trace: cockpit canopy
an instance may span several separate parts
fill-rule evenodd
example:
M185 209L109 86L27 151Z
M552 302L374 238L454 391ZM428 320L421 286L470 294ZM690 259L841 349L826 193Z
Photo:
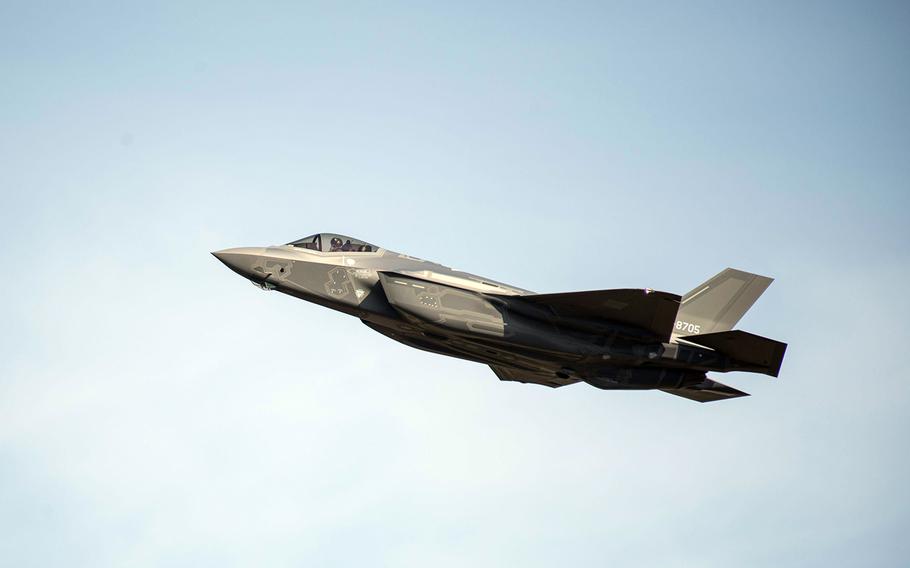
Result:
M311 235L287 244L291 246L324 252L373 252L377 251L379 247L351 237L337 234L325 233Z

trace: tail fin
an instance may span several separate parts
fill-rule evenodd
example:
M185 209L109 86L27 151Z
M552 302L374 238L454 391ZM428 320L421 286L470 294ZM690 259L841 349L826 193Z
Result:
M727 268L685 295L681 301L673 332L673 340L680 336L703 334L731 330L734 326L768 287L774 279L730 268Z

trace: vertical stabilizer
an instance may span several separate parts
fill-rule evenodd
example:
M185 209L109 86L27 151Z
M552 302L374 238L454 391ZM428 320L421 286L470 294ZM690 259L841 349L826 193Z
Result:
M774 279L730 268L729 267L685 295L681 301L673 331L673 338L731 330L734 326L768 287Z

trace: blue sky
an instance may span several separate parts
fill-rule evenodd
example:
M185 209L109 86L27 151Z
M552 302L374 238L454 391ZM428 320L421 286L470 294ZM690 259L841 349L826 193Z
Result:
M0 232L6 275L0 286L0 556L19 566L351 566L577 565L582 566L900 566L910 553L903 531L910 524L906 443L910 389L902 358L908 335L910 152L910 11L902 3L668 3L438 4L400 3L0 5ZM282 243L318 231L343 232L397 250L541 292L644 286L682 293L728 265L777 278L740 327L791 344L779 380L733 373L722 378L753 397L703 406L659 393L608 393L581 384L556 390L500 383L486 367L406 349L338 313L250 287L207 254L223 247Z

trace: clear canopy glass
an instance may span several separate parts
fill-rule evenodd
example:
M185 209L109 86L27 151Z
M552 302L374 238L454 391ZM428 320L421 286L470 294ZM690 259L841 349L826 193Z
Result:
M287 244L295 247L324 252L336 253L341 252L375 252L379 247L354 238L338 234L324 233L307 236Z

